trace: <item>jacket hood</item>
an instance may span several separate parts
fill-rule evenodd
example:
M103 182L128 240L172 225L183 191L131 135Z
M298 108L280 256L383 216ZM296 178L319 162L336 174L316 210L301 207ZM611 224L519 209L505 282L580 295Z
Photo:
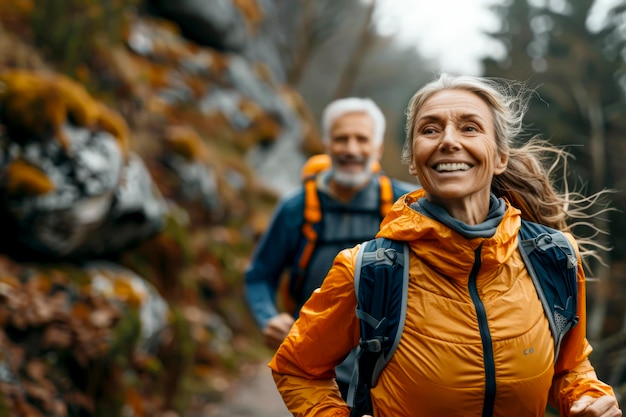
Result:
M403 196L395 202L391 210L384 219L377 237L383 237L408 242L411 249L417 256L444 275L449 276L468 276L475 261L477 250L480 246L481 270L495 272L499 266L506 262L518 248L517 234L521 224L521 212L508 204L502 220L498 226L494 235L488 238L477 238L469 239L439 222L414 210L411 205L416 202L425 195L424 189L420 189Z

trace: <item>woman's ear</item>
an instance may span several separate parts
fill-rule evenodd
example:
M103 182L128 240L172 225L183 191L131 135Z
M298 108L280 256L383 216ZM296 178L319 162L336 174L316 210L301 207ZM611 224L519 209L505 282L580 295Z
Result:
M499 175L503 173L506 169L508 162L508 157L509 159L508 153L504 153L506 154L501 154L496 162L496 167L495 165L494 173L495 175Z
M415 177L417 174L417 170L414 162L411 162L409 165L409 173L413 176Z

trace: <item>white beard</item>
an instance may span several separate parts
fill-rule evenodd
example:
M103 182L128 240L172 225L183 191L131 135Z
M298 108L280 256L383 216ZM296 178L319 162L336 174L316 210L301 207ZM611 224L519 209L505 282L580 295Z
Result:
M357 173L347 172L341 171L335 168L335 164L333 164L333 168L331 170L331 177L335 181L340 185L346 187L355 188L362 185L368 180L369 180L372 174L372 168L375 161L375 158L370 158L365 168L362 172Z

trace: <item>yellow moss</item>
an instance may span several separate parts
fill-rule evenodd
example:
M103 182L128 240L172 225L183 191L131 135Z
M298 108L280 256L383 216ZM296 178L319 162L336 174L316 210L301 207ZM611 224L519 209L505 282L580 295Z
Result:
M51 132L67 150L69 142L61 127L67 122L71 120L75 125L87 128L100 128L114 135L124 155L128 153L128 127L123 118L117 113L111 110L92 97L83 86L68 77L59 74L43 73L15 70L10 70L0 74L0 103L4 108L4 114L5 122L11 126L18 126L40 137Z
M12 288L17 288L21 286L21 284L18 278L12 275L0 275L0 284L4 284Z
M52 283L51 279L47 276L43 274L38 274L37 276L33 277L30 281L28 285L30 288L42 293L48 293L52 287Z
M96 123L99 117L100 109L99 103L93 100L85 88L76 82L65 76L59 75L55 75L49 79L49 81L60 98L61 103L66 109L68 116L71 116L75 124L86 127L93 127Z
M118 113L113 111L100 103L99 107L100 113L99 111L98 125L104 130L112 134L116 139L124 156L127 156L129 148L129 131L127 123Z
M22 195L33 196L45 194L51 191L55 188L54 184L44 172L22 160L17 159L5 168L6 178L6 185L9 195Z
M165 139L167 143L171 148L173 152L182 156L190 161L201 160L206 156L207 150L202 140L197 132L192 128L184 126L172 126L167 129Z
M113 281L113 289L114 295L120 299L127 301L130 306L136 307L140 305L142 301L142 296L136 292L127 280L123 277L118 277L120 278Z

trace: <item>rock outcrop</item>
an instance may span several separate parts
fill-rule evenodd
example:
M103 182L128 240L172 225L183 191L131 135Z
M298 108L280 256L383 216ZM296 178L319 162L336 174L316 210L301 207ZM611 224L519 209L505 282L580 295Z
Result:
M118 18L120 42L93 40L93 49L75 49L86 54L78 67L67 69L61 57L46 55L46 39L59 22L37 27L37 1L0 4L0 321L0 416L182 416L217 399L240 364L263 352L242 299L242 275L256 240L265 228L278 197L290 186L307 154L321 150L316 125L297 91L281 82L279 72L247 53L270 2L222 1L200 14L195 8L203 2L188 2L172 11L168 2L150 2L161 18L134 12L131 4L101 19ZM99 2L72 2L63 30L81 27L70 24L82 6L86 17L98 23L98 13L109 13ZM190 30L203 36L202 43Z

